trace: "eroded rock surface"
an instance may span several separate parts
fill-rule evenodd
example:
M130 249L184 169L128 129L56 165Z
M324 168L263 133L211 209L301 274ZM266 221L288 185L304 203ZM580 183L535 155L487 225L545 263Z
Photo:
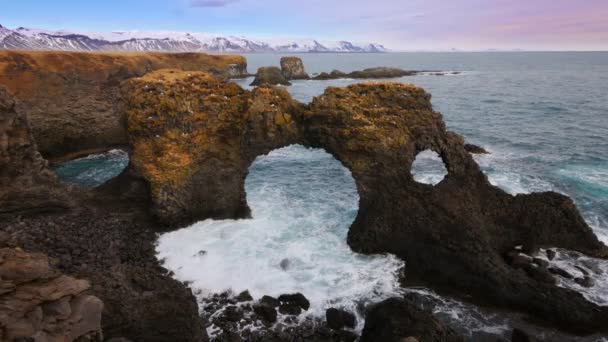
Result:
M64 210L72 205L71 201L64 189L58 189L56 177L47 167L47 161L42 158L38 151L25 115L17 113L15 109L16 103L15 99L4 86L0 85L0 220L5 216L24 215L35 213L54 212Z
M260 67L257 72L254 81L250 85L254 86L263 85L283 85L287 86L292 85L283 74L281 70L277 67Z
M91 341L100 341L102 337L101 332L101 317L104 303L98 298L85 292L91 287L87 281L64 275L53 267L45 255L37 253L27 253L18 248L0 248L0 341L17 341L31 338L41 342L62 341L73 341L84 336Z
M465 339L433 317L431 313L423 310L417 307L412 303L406 300L398 298L390 298L371 307L366 316L366 320L360 341L365 342L400 342L409 338L418 341L441 342L464 342Z
M88 332L89 323L96 317L98 330L101 309L99 299L103 301L102 327L105 338L124 337L137 341L200 341L206 338L194 296L185 285L171 278L155 257L154 247L156 226L147 213L148 195L147 188L130 179L128 172L91 193L65 187L57 181L36 149L25 116L15 113L12 99L4 88L0 87L0 247L8 247L0 250L0 330L5 329L0 341L11 341L18 336L29 336L34 333L40 341L69 341ZM45 254L53 259L52 269Z
M309 79L310 77L305 71L304 65L302 61L299 57L287 56L289 57L282 57L280 61L282 75L288 80Z
M204 73L188 73L172 70L152 73L144 77L131 80L124 87L130 142L133 149L132 166L135 171L149 182L153 204L153 211L162 221L172 225L190 223L202 217L225 218L248 217L250 212L245 199L244 182L249 166L258 155L267 153L278 146L285 146L299 141L299 131L292 116L298 115L303 106L293 101L285 90L264 86L259 87L252 91L245 91L235 84L224 82Z
M132 170L147 182L152 192L153 210L162 221L173 226L211 217L243 217L248 213L243 186L248 167L256 156L291 143L326 149L352 172L360 197L359 212L349 232L348 243L355 251L363 253L392 253L407 261L406 278L480 303L524 311L544 321L578 332L606 331L608 327L608 309L589 302L578 293L562 288L511 265L505 258L517 244L532 251L542 247L560 247L602 258L608 257L608 248L599 241L569 198L552 192L512 196L491 185L466 149L462 137L446 129L441 114L433 110L428 93L419 87L394 83L364 83L341 88L330 87L307 106L296 104L285 91L266 86L250 92L214 79L205 73L185 74L172 71L160 71L145 77L133 80L124 88L133 155ZM449 174L436 186L421 184L413 179L410 169L417 154L428 149L438 152Z
M143 75L153 70L164 68L172 68L197 71L206 71L227 77L234 77L246 74L246 60L239 56L215 56L199 53L100 53L0 51L0 84L4 84L19 100L16 109L19 113L28 116L36 142L40 151L45 158L56 158L97 149L127 144L124 121L116 107L118 100L120 83L129 78Z

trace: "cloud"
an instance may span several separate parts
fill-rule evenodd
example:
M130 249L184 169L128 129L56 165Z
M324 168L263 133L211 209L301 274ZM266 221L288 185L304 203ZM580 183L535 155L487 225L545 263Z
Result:
M191 7L223 7L231 3L237 2L239 0L191 0L190 3Z

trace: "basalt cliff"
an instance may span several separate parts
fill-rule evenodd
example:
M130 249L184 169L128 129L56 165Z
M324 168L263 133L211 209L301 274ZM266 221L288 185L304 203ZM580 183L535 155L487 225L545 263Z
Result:
M56 182L36 148L38 116L29 114L34 102L22 104L32 92L15 91L16 100L4 89L0 94L7 99L0 103L3 117L13 118L8 124L2 121L2 166L23 163L0 174L4 191L17 179L27 179L14 189L36 194L39 187L55 194L47 212L38 197L0 196L5 217L0 226L8 247L44 253L57 260L57 268L68 275L89 280L92 294L103 300L102 329L105 337L126 337L135 341L198 341L207 339L191 290L171 278L155 258L153 245L156 231L176 228L205 218L243 218L251 215L245 196L244 183L250 165L256 157L292 143L326 150L351 171L360 197L359 212L348 233L348 244L359 253L392 253L406 261L405 283L420 284L481 305L524 313L537 322L579 334L608 333L608 309L587 301L580 293L556 286L554 278L542 267L514 262L516 245L530 255L542 247L560 247L600 258L608 258L608 248L599 241L579 213L571 199L552 192L512 196L489 183L458 134L448 131L440 114L432 109L430 94L415 86L384 82L363 83L341 88L331 87L307 105L296 102L284 89L263 85L248 91L214 73L172 68L120 78L127 80L111 87L115 97L108 98L116 117L130 156L130 165L120 176L94 191L69 188ZM426 149L439 153L449 174L436 186L415 182L410 170L417 155ZM407 305L396 304L394 308L377 309L365 335L409 337L439 336L453 333L424 331L426 335L416 336L416 329L400 329L399 323L383 324L381 318L386 310L411 314ZM64 155L73 151L73 147L53 144L42 156ZM67 105L70 97L59 100L66 93L57 93L51 101ZM100 139L95 147L111 147L115 143ZM80 112L66 112L62 115L76 121ZM46 95L34 92L34 98L41 102ZM24 115L28 118L34 134L30 134ZM49 126L40 126L42 139ZM20 63L12 62L4 68L16 68ZM8 77L2 74L0 84Z

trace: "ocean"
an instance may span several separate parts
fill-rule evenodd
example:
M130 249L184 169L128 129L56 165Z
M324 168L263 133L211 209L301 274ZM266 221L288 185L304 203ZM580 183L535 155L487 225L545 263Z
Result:
M475 157L492 183L513 194L540 191L556 191L572 197L588 223L603 241L608 242L608 83L608 53L514 52L510 53L399 53L377 54L300 54L309 74L337 69L347 72L375 66L386 66L417 70L459 71L456 75L437 76L428 74L389 80L421 86L432 94L434 108L441 112L449 129L463 135L468 142L484 147L490 154ZM327 307L343 307L359 314L359 330L362 326L362 309L366 304L404 293L397 282L405 264L391 255L365 256L354 254L346 245L346 234L357 213L358 197L350 172L323 150L290 146L259 157L251 167L246 183L247 198L254 214L251 220L204 221L158 237L157 254L178 279L191 282L200 299L211 294L231 290L236 293L248 289L254 297L300 291L312 301L308 316L321 317ZM511 317L491 314L466 304L440 297L425 289L410 289L427 297L432 309L442 318L470 336L480 333L506 334L511 326ZM89 187L95 186L114 176L126 166L128 157L119 150L58 165L55 170L63 180ZM293 81L288 90L296 100L307 102L330 86L343 86L361 81L348 79L327 81ZM436 157L430 154L422 156L413 171L417 180L432 183L439 181L445 172ZM598 304L608 305L608 263L596 262L605 272L596 279L596 286L588 291L573 283L559 284L578 290ZM250 73L260 66L279 65L280 54L247 54ZM235 81L247 89L251 78ZM568 260L558 258L566 268Z

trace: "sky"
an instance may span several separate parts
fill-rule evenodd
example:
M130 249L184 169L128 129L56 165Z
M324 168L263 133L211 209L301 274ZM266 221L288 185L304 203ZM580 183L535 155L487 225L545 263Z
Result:
M257 38L313 38L321 40L348 40L360 42L378 42L394 50L478 50L493 49L510 50L514 49L533 50L608 50L608 0L209 0L66 0L62 1L40 0L0 0L0 24L13 29L20 26L48 29L62 29L86 32L102 32L122 30L162 30L203 32L241 35Z

